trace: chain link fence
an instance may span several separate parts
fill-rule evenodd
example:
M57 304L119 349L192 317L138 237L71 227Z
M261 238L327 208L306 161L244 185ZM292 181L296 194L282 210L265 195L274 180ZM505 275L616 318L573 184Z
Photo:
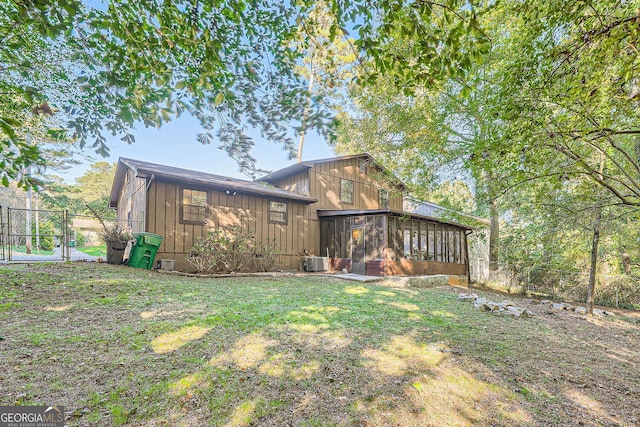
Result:
M69 227L69 243L70 247L74 248L73 253L81 252L90 256L106 259L106 245L102 237L105 230L101 222L95 216L79 214L69 214L68 219ZM129 230L144 229L144 221L123 220L112 219L103 219L104 225L109 228L116 226L123 229Z
M9 262L23 262L79 260L96 261L106 258L106 246L102 236L105 230L102 223L95 216L50 210L15 208L8 208L0 206L0 261ZM144 229L144 221L106 219L103 224L108 228L116 226L128 230L135 230Z

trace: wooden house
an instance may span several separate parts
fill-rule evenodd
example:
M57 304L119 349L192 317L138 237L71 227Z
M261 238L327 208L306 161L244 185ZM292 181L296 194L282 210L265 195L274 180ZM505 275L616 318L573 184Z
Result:
M470 227L402 210L404 185L391 177L368 153L299 163L272 173L255 182L123 158L119 160L110 199L110 207L115 208L120 223L127 223L133 232L142 231L158 234L164 237L155 259L175 259L177 269L190 270L185 254L197 238L217 229L231 229L237 227L261 241L275 239L281 250L281 261L288 269L301 269L304 256L329 257L333 269L371 275L418 275L441 274L468 276L467 236L471 231Z

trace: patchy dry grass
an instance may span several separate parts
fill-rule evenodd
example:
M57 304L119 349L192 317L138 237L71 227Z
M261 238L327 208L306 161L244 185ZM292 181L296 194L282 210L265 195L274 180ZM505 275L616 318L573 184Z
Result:
M4 367L0 382L0 405L61 404L67 408L69 425L198 426L445 426L634 425L640 417L640 324L634 312L608 319L588 319L534 305L535 318L518 320L473 310L472 304L457 302L454 288L418 290L355 284L325 277L198 279L177 277L123 267L93 264L53 264L0 267L0 366Z

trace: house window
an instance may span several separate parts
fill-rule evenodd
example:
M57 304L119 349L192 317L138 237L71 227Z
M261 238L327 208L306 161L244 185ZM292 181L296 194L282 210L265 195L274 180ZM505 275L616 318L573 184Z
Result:
M379 203L380 209L389 209L389 193L388 191L384 189L380 189L379 192Z
M268 214L269 218L269 222L283 224L287 224L287 203L281 202L269 201L269 212Z
M340 179L340 198L341 202L348 203L353 203L353 191L354 185L353 181L345 179Z
M182 191L181 222L193 224L205 224L206 220L207 200L207 192L188 189L183 189Z

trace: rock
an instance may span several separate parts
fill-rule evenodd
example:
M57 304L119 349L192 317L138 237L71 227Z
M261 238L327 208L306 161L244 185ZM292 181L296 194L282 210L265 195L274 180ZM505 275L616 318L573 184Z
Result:
M475 308L481 311L490 311L490 308L484 303L478 303L477 300L474 304Z
M512 315L517 318L524 318L531 317L532 313L528 310L513 306L509 306L508 308L508 312L505 313L508 314Z
M458 296L458 300L463 301L473 301L477 299L479 295L475 294L459 294Z
M599 309L594 309L594 315L605 316L614 316L615 314L615 313Z
M544 299L545 300L541 300L540 303L543 304L551 304L552 302L552 301Z
M507 313L512 315L518 318L521 316L522 312L522 310L518 309L519 308L513 306L509 306L507 309Z
M500 306L500 304L492 301L487 301L487 303L485 304L490 310L488 311L495 311L499 310Z
M585 315L587 312L586 307L578 306L574 308L574 310L576 314L578 314Z
M458 295L458 300L463 301L469 301L473 302L475 308L481 311L497 312L509 315L512 315L517 318L524 317L531 317L532 313L528 310L518 307L512 301L497 302L478 297L475 293L467 294L462 293Z

